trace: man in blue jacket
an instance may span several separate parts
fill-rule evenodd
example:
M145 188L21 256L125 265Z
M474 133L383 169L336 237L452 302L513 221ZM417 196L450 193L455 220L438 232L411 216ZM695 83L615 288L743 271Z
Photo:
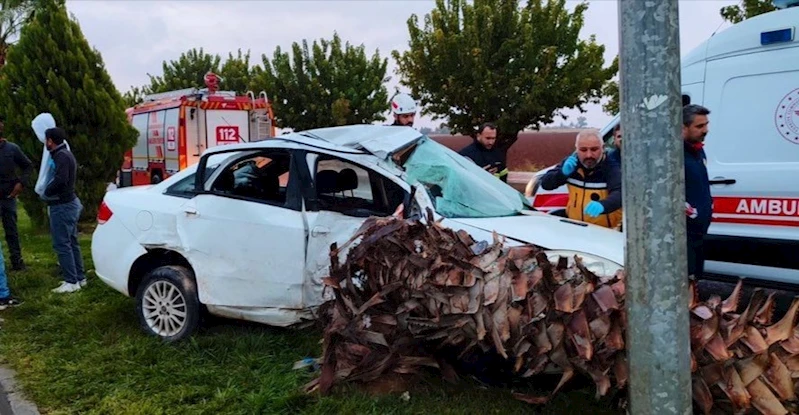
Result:
M688 275L697 278L702 276L704 268L704 249L703 242L711 222L713 206L706 163L707 158L702 145L708 132L708 116L710 112L707 108L693 104L683 107L683 121L682 136L684 143L684 157L686 212Z

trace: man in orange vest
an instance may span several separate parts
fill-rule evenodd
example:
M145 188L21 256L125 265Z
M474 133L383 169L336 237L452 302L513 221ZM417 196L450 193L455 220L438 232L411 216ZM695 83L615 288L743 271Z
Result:
M576 151L551 170L541 177L541 188L548 190L553 190L565 184L569 191L569 197L566 213L568 218L614 229L620 227L622 219L622 186L620 165L610 161L604 152L602 140L599 131L592 129L580 131L577 136L575 146Z

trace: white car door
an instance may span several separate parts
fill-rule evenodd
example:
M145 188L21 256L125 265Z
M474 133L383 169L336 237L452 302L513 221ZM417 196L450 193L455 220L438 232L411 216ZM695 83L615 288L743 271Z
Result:
M208 191L198 195L187 201L178 217L178 230L185 245L184 249L195 267L199 298L203 304L233 307L280 308L298 309L303 307L302 296L306 231L301 210L302 203L299 196L299 189L291 169L292 151L284 149L271 149L256 153L244 154L233 162L219 167L207 185Z
M331 246L334 242L340 247L349 240L369 216L387 217L392 215L403 202L407 192L402 186L388 178L389 174L378 167L364 167L369 165L366 159L358 159L362 156L350 156L346 159L326 154L318 153L307 155L308 167L315 186L305 212L309 233L306 275L308 279L306 299L310 306L322 301L322 286L321 279L329 275ZM347 249L339 253L340 260L345 261Z

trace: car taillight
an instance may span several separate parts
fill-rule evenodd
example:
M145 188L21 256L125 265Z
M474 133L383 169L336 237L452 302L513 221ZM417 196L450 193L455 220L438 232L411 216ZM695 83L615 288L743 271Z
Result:
M104 201L103 201L100 206L98 210L97 217L98 224L103 224L107 222L111 218L113 213Z

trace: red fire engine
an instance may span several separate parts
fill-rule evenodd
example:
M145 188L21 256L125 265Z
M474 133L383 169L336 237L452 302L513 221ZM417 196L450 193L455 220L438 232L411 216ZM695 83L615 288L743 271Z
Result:
M198 161L201 154L208 148L221 145L263 140L275 136L274 116L265 92L261 91L257 98L251 90L246 96L238 96L233 92L217 90L220 78L215 74L209 72L205 78L206 89L191 88L145 96L143 102L126 110L129 122L139 131L139 137L136 146L125 153L123 165L120 171L119 187L154 184Z

